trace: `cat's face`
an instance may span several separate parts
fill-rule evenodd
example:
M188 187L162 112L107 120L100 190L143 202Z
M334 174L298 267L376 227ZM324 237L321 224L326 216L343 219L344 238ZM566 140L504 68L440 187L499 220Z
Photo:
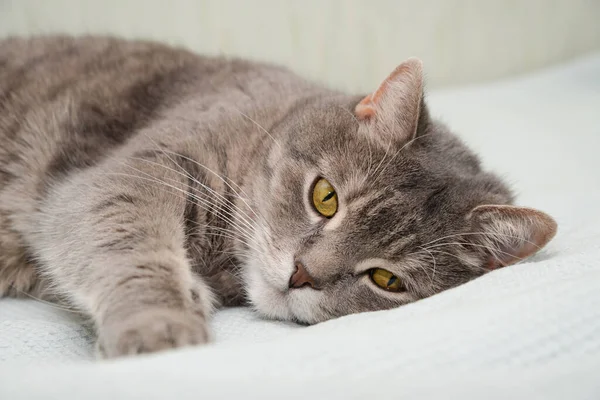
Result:
M482 171L475 156L441 126L431 122L422 103L420 83L388 82L399 77L393 74L384 83L396 90L417 91L413 98L408 94L394 107L384 103L391 98L373 99L378 92L357 105L354 111L348 104L327 103L302 110L297 116L288 119L261 172L254 190L255 204L260 214L255 229L256 243L252 246L246 267L248 293L253 306L262 314L273 318L312 323L352 313L393 308L461 284L499 266L507 265L533 253L554 235L555 225L551 218L537 211L509 206L484 206L508 204L511 200L511 194L498 179ZM402 115L385 121L388 106Z

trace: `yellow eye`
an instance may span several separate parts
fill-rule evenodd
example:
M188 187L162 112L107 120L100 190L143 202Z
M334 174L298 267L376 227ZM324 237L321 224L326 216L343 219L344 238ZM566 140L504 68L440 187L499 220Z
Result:
M375 284L383 289L390 291L395 292L403 291L404 289L400 279L387 270L379 268L374 268L369 271L370 278Z
M332 217L336 213L338 206L338 201L336 192L332 185L324 178L320 178L315 184L313 189L312 198L313 204L316 210L322 215L328 218Z

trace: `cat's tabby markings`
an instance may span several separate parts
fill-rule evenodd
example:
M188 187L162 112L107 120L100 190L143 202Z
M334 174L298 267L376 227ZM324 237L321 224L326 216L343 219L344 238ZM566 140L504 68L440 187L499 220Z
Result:
M513 206L511 193L497 177L481 169L478 159L447 128L430 118L424 100L421 62L413 58L400 65L371 96L350 96L310 83L281 68L238 60L200 57L189 52L152 43L100 38L50 37L0 40L0 296L34 296L60 302L88 316L96 326L101 354L111 357L206 342L209 338L208 319L214 307L248 304L265 317L313 323L353 313L397 307L461 284L495 268L512 264L534 253L553 237L557 225L544 212Z

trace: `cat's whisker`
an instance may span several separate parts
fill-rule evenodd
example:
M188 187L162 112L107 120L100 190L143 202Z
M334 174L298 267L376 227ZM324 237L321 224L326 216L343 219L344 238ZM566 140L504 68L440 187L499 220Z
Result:
M228 233L233 231L221 232L220 231L214 232L202 231L198 230L197 234L201 234L207 236L211 236L227 238L244 244L245 245L249 245L245 242L238 236L237 235ZM195 221L187 220L187 221L191 223Z
M475 232L461 233L444 236L440 238L435 239L420 246L424 247L428 245L439 241L445 239L453 237L465 236L478 235L487 236L508 238L517 239L531 245L535 246L538 250L542 248L535 243L525 239L523 237L499 233L500 232L485 232L481 231L479 232Z
M376 179L380 179L379 178L384 172L393 160L406 148L417 140L422 138L425 137L433 135L431 134L425 134L416 137L409 141L400 148L389 160L386 164L381 170Z
M346 108L341 106L337 106L337 108L338 108L345 112L352 117L352 119L358 124L356 125L360 125L360 121L358 119L351 111Z
M431 276L430 275L427 269L422 263L418 262L415 265L420 269L422 270L425 275L432 283L433 285L433 277ZM411 253L409 255L413 256L416 255L420 255L425 253L425 251L421 250L420 251ZM430 253L425 255L431 257Z
M392 143L390 142L387 147L383 157L382 158L377 166L373 172L373 174L374 176L382 165L385 159L386 159L391 148ZM378 177L382 174L378 174L377 177Z
M146 178L134 175L122 173L108 173L106 174L121 176L126 176L139 179L161 184L165 186L185 194L186 195L191 195L186 191L181 189L167 183L151 175L147 174L142 171L136 170L141 173L142 173L151 177L152 178ZM210 212L214 212L217 217L229 223L236 229L248 234L253 234L249 231L245 231L242 227L238 225L232 220L218 211L216 212L206 205L205 199L200 199L193 195L191 197L196 200L205 202L204 204L197 203L195 204L204 210ZM135 169L134 167L131 168Z
M177 156L193 162L197 165L202 167L212 173L220 179L240 198L252 212L256 215L254 211L245 200L241 197L237 191L223 179L220 175L213 171L209 168L190 158L174 152L171 152ZM189 178L193 180L197 183L208 189L208 187L196 179L186 170L182 167L174 160L169 156L166 150L161 147L151 138L147 134L146 136L154 145L158 149L173 163L179 167Z
M230 106L234 109L239 113L245 118L252 122L254 124L270 137L276 145L280 148L282 147L277 141L271 133L256 121L246 114L240 110L233 106Z
M204 210L210 212L215 212L215 214L220 216L224 221L227 216L227 221L233 225L235 225L235 221L231 220L228 215L224 214L219 210L212 210L209 206L213 205L207 199L201 198L182 189L176 187L167 183L167 182L127 164L123 164L126 166L141 174L148 176L147 180L162 184L185 194L184 200L188 201L187 195L188 196L197 201L201 201L203 203L194 203ZM129 176L134 177L142 178L135 175L124 174ZM178 183L182 183L172 179L166 178L172 181ZM202 205L206 205L208 207L203 207Z
M373 161L372 156L371 140L367 140L367 145L369 153L369 157L366 176L370 176ZM337 107L341 109L353 118L357 125L360 125L360 121L358 119L351 111L344 107L340 106Z
M257 218L262 217L266 221L263 215L248 204L250 197L243 189L242 187L228 177L222 176L208 167L201 163L184 155L174 152L168 150L162 149L163 152L172 154L187 160L204 169L211 173L219 179L232 190L235 194ZM241 196L240 193L231 185L235 185L241 192L245 197Z
M467 242L448 242L446 243L442 243L429 246L422 250L428 250L434 248L453 245L461 247L462 246L471 246L476 247L483 248L487 250L493 254L501 254L506 255L512 258L517 258L521 260L523 258L516 257L512 254L493 247L484 245Z
M472 264L461 257L459 255L437 249L432 249L431 252L451 256L459 260L462 264L467 264L474 268L485 272L489 272L489 270L481 266L473 265Z
M199 223L199 222L186 219L190 223L197 225L197 227L202 227L207 230L200 232L204 235L210 235L215 236L222 235L222 237L226 237L239 242L245 245L259 253L263 252L258 248L254 246L259 244L254 237L249 237L245 235L238 232L227 229ZM238 235L242 235L240 236L248 241L244 242ZM229 235L224 235L222 232L223 232ZM218 232L210 232L214 230Z
M216 196L216 200L222 201L226 206L230 206L232 209L236 210L241 214L240 218L248 227L252 229L253 225L251 223L251 217L249 216L234 203L225 197L208 186L200 182L189 174L185 174L175 170L165 165L149 160L141 158L136 158L132 157L131 159L139 160L145 162L167 169L173 172L192 180L197 184L203 187L203 188ZM201 192L195 188L189 188L200 195L205 195Z
M225 228L213 226L208 224L203 224L197 221L192 220L190 219L186 219L186 221L192 224L196 225L197 228L205 228L206 230L207 231L202 231L203 235L205 233L212 233L208 231L210 231L217 230L215 231L230 233L236 235L237 235L241 234L237 231ZM249 237L242 235L244 237L250 239Z
M18 292L34 300L59 310L77 314L81 313L80 312L80 311L74 308L65 307L42 299L35 296L25 291L17 289Z
M200 167L206 170L222 181L226 185L232 190L240 200L244 201L246 205L249 209L251 211L256 214L256 211L248 204L245 201L250 199L250 196L244 191L242 187L230 178L222 175L214 171L205 165L193 159L179 153L175 152L165 149L161 149L163 152L175 155L186 160L191 162ZM235 185L241 192L245 196L241 196L239 192L233 187L230 185Z
M430 279L432 286L434 283L434 281L436 272L437 262L435 257L432 253L432 252L428 250L423 250L425 251L430 255L433 261L433 273L431 278Z
M211 210L210 207L213 204L207 199L201 198L193 194L181 189L177 189L180 191L193 198L198 201L200 201L204 204L210 208L202 207L206 211L212 212L211 211L221 215L227 215L219 210ZM123 163L123 165L151 178L159 182L165 183L164 180L161 180L154 176L138 169L128 164ZM246 223L247 227L252 233L253 227L250 223ZM176 173L180 173L165 166L161 164L156 164L171 170ZM234 225L234 220L228 217L228 222ZM177 183L182 183L170 178L166 178L171 181ZM185 199L187 202L188 200L186 197ZM142 161L148 161L147 159ZM196 204L200 206L197 202Z

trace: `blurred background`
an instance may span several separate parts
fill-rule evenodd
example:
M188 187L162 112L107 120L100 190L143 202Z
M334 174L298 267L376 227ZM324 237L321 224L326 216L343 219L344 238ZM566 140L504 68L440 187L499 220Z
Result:
M424 60L429 103L432 115L449 125L481 155L486 166L498 172L512 184L522 201L543 207L551 197L538 198L543 191L559 189L563 194L598 181L597 150L600 145L600 124L597 117L600 104L600 0L210 0L0 0L0 36L59 33L80 34L107 34L130 38L153 39L182 46L203 54L236 56L286 65L301 75L347 92L366 93L372 91L401 61L413 55Z
M424 59L429 89L485 81L527 72L546 66L566 61L600 49L600 0L301 0L174 0L168 1L146 0L109 0L95 1L73 0L0 0L0 36L65 32L73 34L94 33L112 34L132 38L150 38L181 45L201 53L233 55L287 65L302 75L347 90L361 92L372 90L398 63L411 55Z

